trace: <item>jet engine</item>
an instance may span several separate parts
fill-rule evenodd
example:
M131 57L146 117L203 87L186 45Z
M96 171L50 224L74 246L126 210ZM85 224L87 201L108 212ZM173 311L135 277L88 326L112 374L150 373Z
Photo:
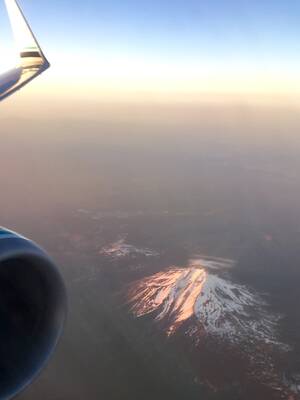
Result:
M44 251L33 242L13 232L0 228L0 400L9 400L31 383L47 362L55 347L62 332L66 314L66 294L63 281L54 263Z

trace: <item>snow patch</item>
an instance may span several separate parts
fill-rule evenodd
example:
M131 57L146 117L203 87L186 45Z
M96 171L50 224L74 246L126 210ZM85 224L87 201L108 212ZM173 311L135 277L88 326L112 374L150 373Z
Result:
M99 254L115 259L127 257L131 257L135 258L139 256L152 257L156 257L160 254L154 250L147 248L139 248L125 242L124 238L119 240L102 248Z

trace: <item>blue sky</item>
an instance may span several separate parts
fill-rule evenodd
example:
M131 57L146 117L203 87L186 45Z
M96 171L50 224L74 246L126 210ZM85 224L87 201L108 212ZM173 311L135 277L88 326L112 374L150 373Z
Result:
M164 80L169 81L165 88L167 92L172 86L180 91L185 88L203 87L205 92L215 83L214 91L230 91L231 86L242 87L242 82L249 80L244 89L255 88L267 91L279 81L281 82L281 92L285 86L287 91L299 86L294 81L300 67L300 1L256 0L251 1L237 0L181 1L151 0L113 0L107 1L91 0L79 1L55 0L47 1L19 0L53 66L52 77L71 84L71 80L82 83L88 65L90 78L101 88L116 90L116 86L121 87L123 80L126 88L144 89L164 87ZM75 64L76 68L70 73L71 65ZM233 82L237 76L237 83Z
M287 54L293 57L300 48L300 1L256 0L251 1L235 0L218 0L200 1L190 0L180 1L176 0L168 1L149 0L98 1L100 0L74 1L59 0L45 1L19 0L39 35L49 45L58 44L62 49L91 51L100 53L101 49L113 51L128 49L150 54L172 54L179 57L185 54L192 55L202 53L215 55L219 51L221 57L226 55L228 51L243 56L267 50L274 55Z

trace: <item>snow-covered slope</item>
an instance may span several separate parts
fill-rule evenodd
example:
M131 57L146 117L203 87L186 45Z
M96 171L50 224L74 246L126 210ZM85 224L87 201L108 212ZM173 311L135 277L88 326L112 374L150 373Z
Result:
M168 327L168 333L172 333L184 321L192 317L194 313L194 306L197 299L201 292L202 286L205 282L206 278L206 272L202 269L197 269L193 268L189 269L172 268L149 277L143 279L133 286L129 294L129 298L132 305L132 310L137 317L151 313L155 313L155 320L166 320Z
M208 273L200 294L196 300L194 306L194 312L196 317L208 333L218 335L235 341L249 339L262 340L266 342L276 342L276 329L278 320L278 316L271 313L267 305L259 295L250 290L246 287L223 279L223 278Z

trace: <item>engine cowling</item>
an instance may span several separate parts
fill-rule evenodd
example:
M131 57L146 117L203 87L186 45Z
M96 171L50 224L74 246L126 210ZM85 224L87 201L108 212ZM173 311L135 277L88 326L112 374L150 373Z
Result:
M31 241L13 232L0 228L0 400L9 400L31 383L45 365L52 353L62 332L66 314L66 293L63 281L54 263L42 249Z

